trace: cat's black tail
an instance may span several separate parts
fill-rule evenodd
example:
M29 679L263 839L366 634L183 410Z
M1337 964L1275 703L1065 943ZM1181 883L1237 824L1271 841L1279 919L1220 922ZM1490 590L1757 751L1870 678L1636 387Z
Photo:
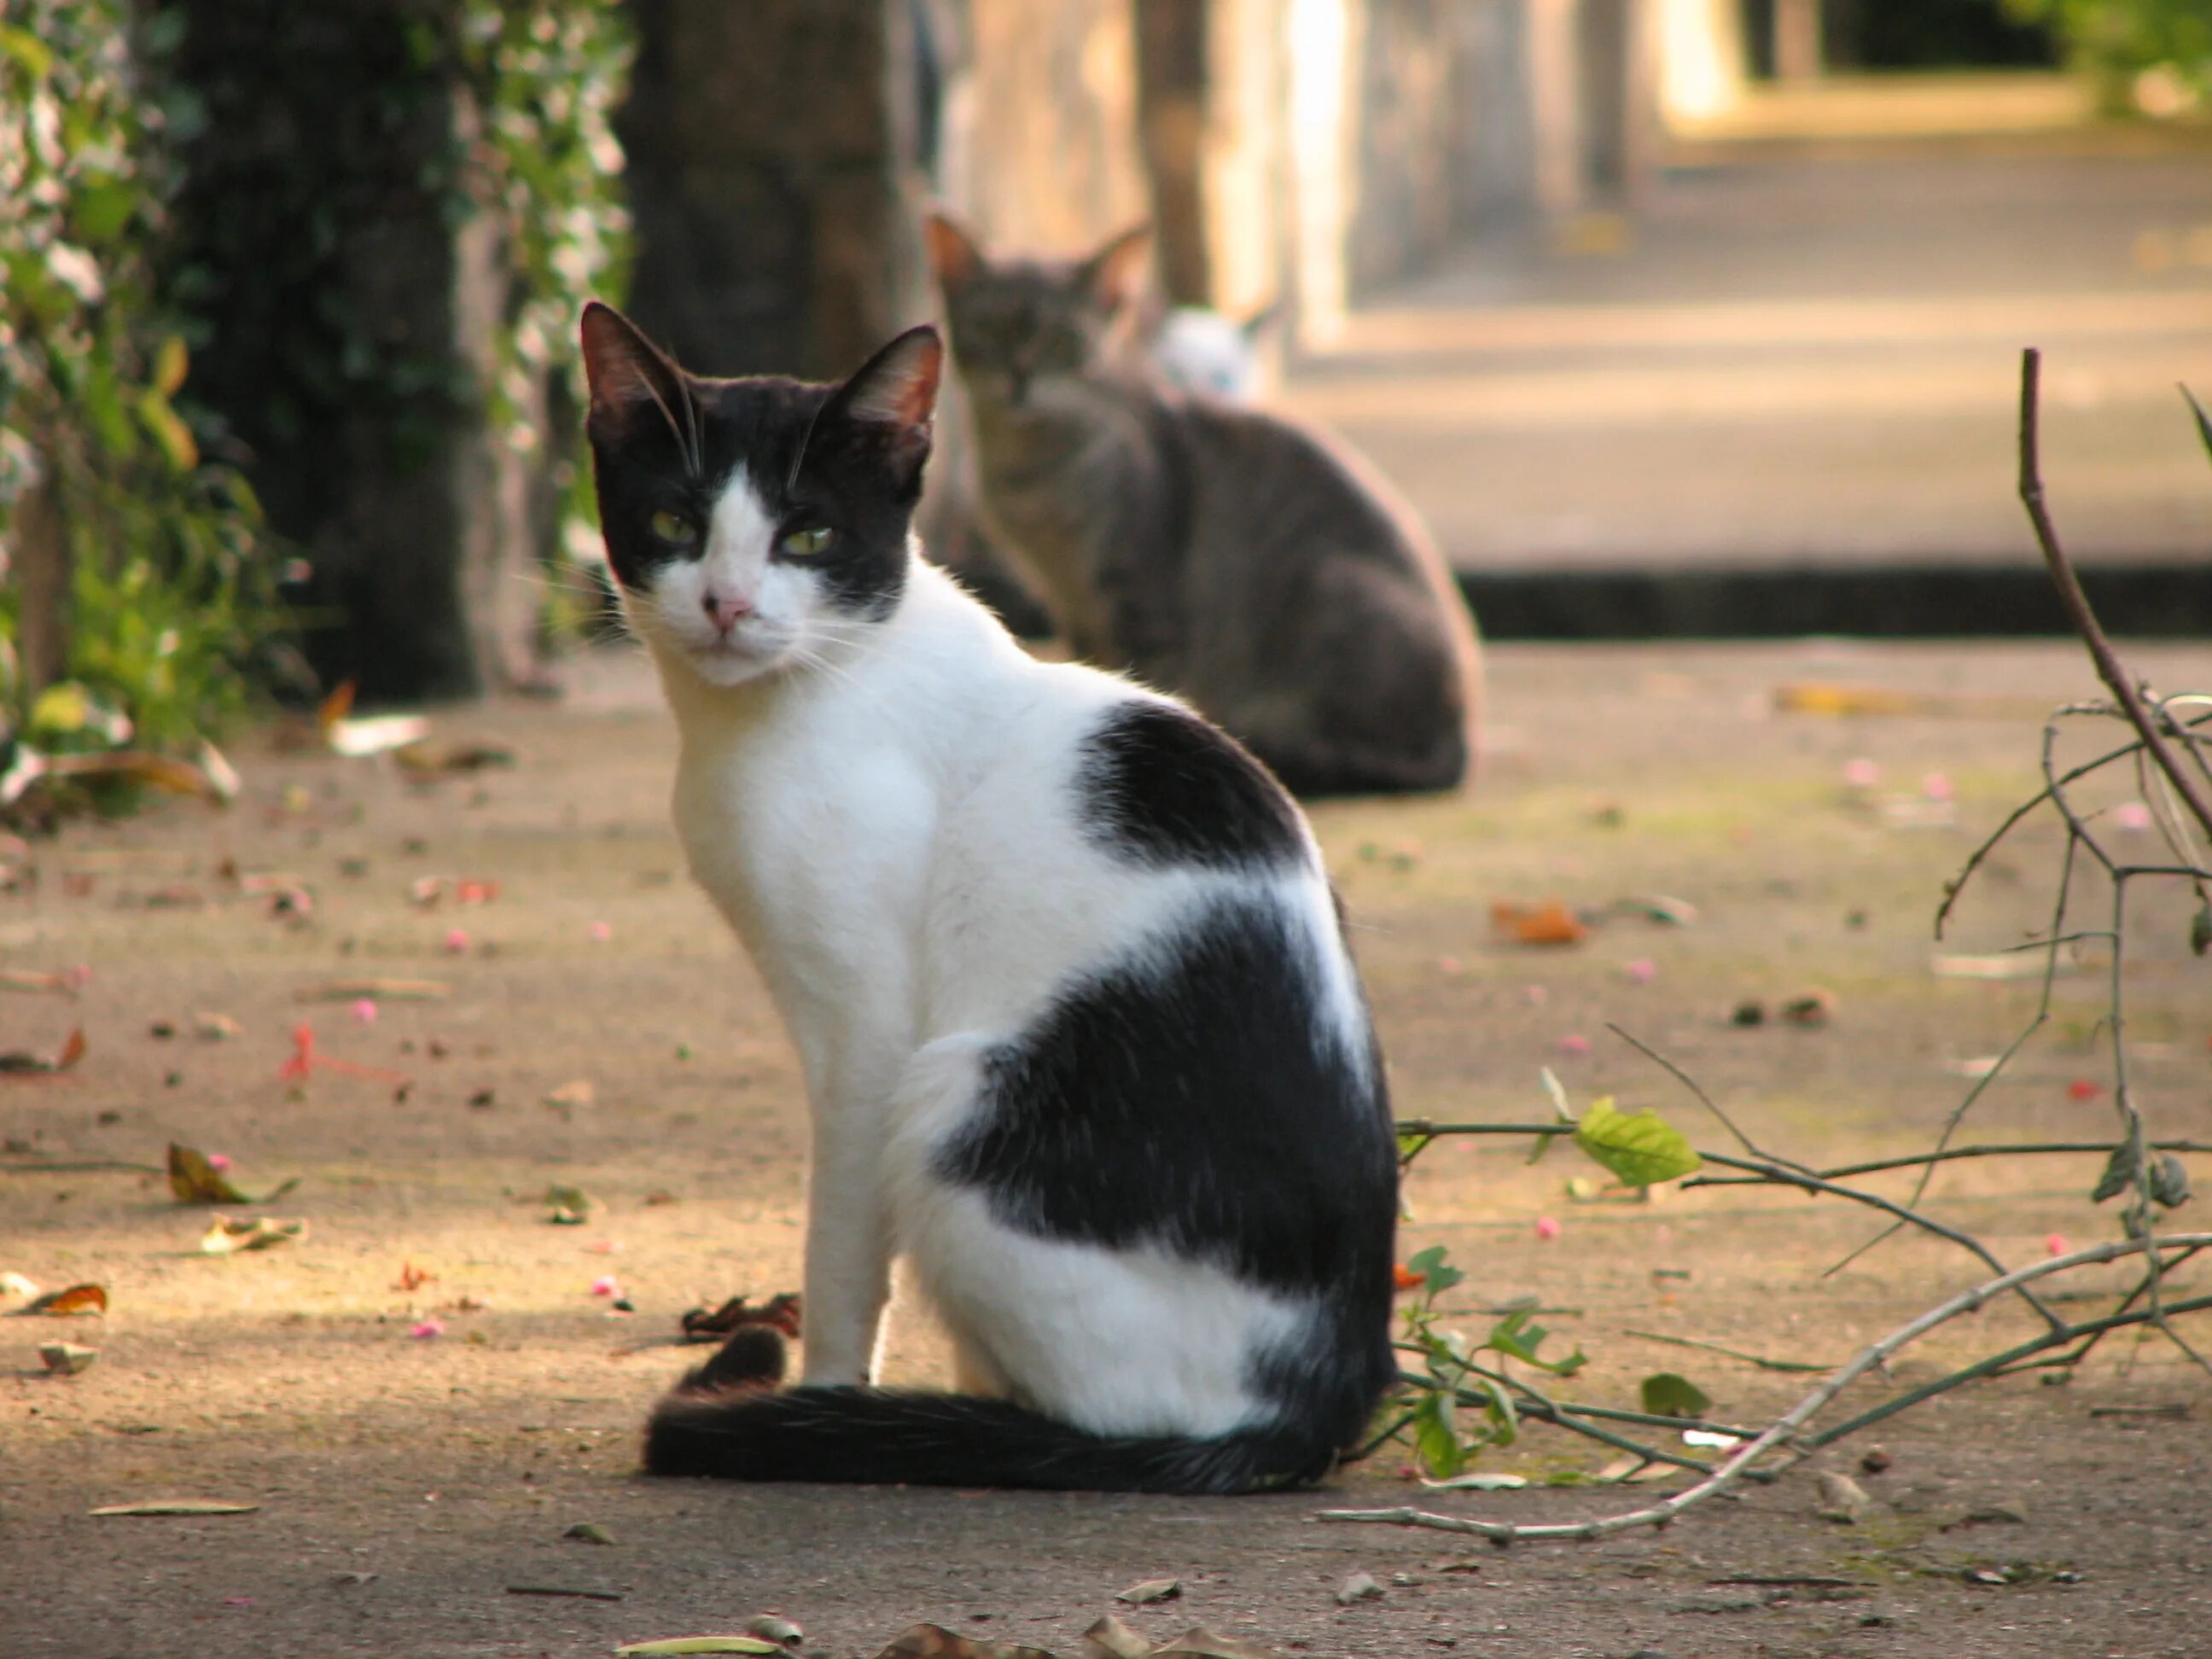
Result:
M764 1481L807 1481L1226 1495L1309 1483L1327 1474L1338 1449L1290 1431L1249 1431L1212 1439L1098 1436L997 1399L852 1387L802 1388L783 1392L673 1393L662 1401L647 1425L643 1456L651 1474Z

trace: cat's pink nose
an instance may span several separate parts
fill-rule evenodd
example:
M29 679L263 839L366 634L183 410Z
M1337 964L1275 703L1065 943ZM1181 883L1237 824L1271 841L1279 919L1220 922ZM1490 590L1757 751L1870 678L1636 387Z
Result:
M702 607L718 630L726 633L743 617L751 613L754 607L750 599L717 594L710 590L702 593Z

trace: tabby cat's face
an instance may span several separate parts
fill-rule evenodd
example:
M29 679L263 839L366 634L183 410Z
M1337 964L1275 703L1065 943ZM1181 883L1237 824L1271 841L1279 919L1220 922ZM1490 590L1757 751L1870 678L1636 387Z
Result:
M942 349L933 329L902 334L842 385L815 385L779 378L712 380L687 374L611 307L587 306L581 325L592 401L587 422L603 534L631 627L665 659L676 659L711 684L729 686L830 656L896 610L907 574L908 528L927 457Z
M1125 233L1085 260L988 259L968 234L943 216L932 216L926 224L930 262L944 292L947 320L960 374L980 397L1020 407L1058 384L1098 373L1121 345L1148 240L1144 228Z

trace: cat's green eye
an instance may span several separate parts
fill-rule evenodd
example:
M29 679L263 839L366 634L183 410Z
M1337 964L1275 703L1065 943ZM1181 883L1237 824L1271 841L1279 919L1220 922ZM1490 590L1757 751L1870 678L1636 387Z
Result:
M675 513L661 510L654 513L649 522L650 532L659 540L676 547L689 547L697 541L699 529L692 521Z
M797 528L785 533L779 541L779 550L787 556L801 558L816 557L827 550L833 538L833 532L826 526L813 526Z

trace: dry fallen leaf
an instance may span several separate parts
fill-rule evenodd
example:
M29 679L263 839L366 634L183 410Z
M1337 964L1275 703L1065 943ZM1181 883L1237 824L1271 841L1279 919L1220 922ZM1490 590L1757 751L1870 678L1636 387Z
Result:
M240 1035L242 1028L237 1020L228 1015L216 1012L194 1012L191 1018L195 1036L203 1041L216 1042L225 1041Z
M1103 1616L1085 1632L1084 1659L1147 1659L1153 1650L1151 1643L1110 1613Z
M426 1283L434 1282L436 1276L428 1271L416 1267L410 1260L403 1262L403 1267L398 1278L391 1288L404 1292L412 1292Z
M1156 1650L1155 1659L1279 1659L1273 1651L1257 1644L1212 1632L1202 1626L1196 1626Z
M716 1310L692 1309L681 1316L681 1328L686 1337L693 1340L708 1340L730 1334L744 1325L766 1325L796 1340L801 1334L802 1297L797 1292L781 1292L756 1309L742 1296L731 1298Z
M389 1000L429 1000L444 999L451 994L451 987L445 982L419 979L374 977L338 979L301 988L295 992L295 1000L302 1002L341 1000L351 1001L365 998Z
M1492 905L1492 927L1504 937L1516 944L1542 946L1572 945L1580 942L1589 935L1589 927L1563 903L1553 900L1533 906L1502 901Z
M786 1649L794 1648L804 1638L804 1629L793 1621L776 1615L763 1613L755 1615L745 1621L745 1632L750 1636L775 1643Z
M544 1104L550 1109L567 1112L577 1108L588 1108L594 1104L596 1095L595 1085L588 1079L578 1079L551 1091L544 1098Z
M556 1183L548 1188L543 1200L549 1208L548 1220L555 1225L581 1225L598 1206L597 1201L580 1188L571 1185Z
M910 1628L882 1650L876 1659L1055 1659L1045 1650L964 1637L937 1625L920 1624Z
M58 1316L76 1316L106 1314L110 1302L105 1286L96 1283L83 1283L35 1297L21 1311L27 1315L44 1315Z
M0 990L57 993L75 1000L79 993L80 981L67 972L16 969L0 969Z
M208 1255L222 1255L263 1249L292 1243L307 1236L308 1222L301 1218L281 1219L262 1217L249 1221L217 1215L211 1218L210 1228L200 1242L199 1249Z
M2008 981L2041 978L2049 968L2062 976L2082 971L2079 963L2062 957L2054 963L2048 962L2046 951L2031 951L1981 956L1937 956L1931 960L1931 969L1937 976L1990 981Z
M1164 1577L1141 1581L1116 1593L1114 1599L1130 1605L1143 1606L1166 1601L1180 1596L1182 1586L1180 1577Z
M250 1513L259 1510L259 1504L195 1498L181 1498L111 1505L95 1508L87 1512L93 1516L199 1516Z
M49 1076L68 1072L82 1060L88 1047L82 1028L73 1029L59 1053L51 1058L21 1049L0 1052L0 1078L25 1078Z
M173 1193L179 1204L215 1203L256 1206L272 1202L298 1185L298 1178L287 1181L266 1194L251 1197L240 1190L198 1151L172 1141L167 1148L167 1174Z
M50 1373L61 1376L75 1376L88 1369L97 1358L99 1350L64 1342L51 1342L40 1345L38 1352Z
M1340 1606L1350 1606L1360 1601L1382 1599L1385 1593L1382 1586L1370 1574L1362 1571L1353 1572L1346 1578L1334 1594L1334 1599Z
M612 1546L617 1542L612 1534L595 1522L579 1522L567 1528L562 1536L599 1546Z
M448 773L471 773L494 767L508 767L516 763L514 751L494 744L424 738L402 744L392 751L401 769L421 778Z

